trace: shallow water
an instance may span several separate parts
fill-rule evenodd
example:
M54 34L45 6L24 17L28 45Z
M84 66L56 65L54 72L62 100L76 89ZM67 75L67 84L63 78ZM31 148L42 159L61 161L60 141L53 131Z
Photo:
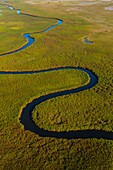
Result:
M22 12L19 10L17 10L17 14L20 14Z
M88 37L84 38L84 43L87 44L93 44L93 42L88 40L87 38Z

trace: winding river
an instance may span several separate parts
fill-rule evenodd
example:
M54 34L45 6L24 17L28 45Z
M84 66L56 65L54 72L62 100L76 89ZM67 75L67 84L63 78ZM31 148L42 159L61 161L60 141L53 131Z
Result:
M113 140L113 132L101 130L94 130L96 129L91 130L87 129L88 130L64 131L58 132L54 131L50 131L43 129L36 125L34 121L32 119L32 112L35 107L41 103L53 98L60 96L76 93L86 90L90 89L98 83L98 79L96 75L91 71L87 69L78 67L60 67L58 68L51 68L46 70L28 71L16 71L18 72L12 71L0 71L0 74L4 75L13 74L19 75L20 74L25 74L23 75L30 74L40 74L40 73L56 71L61 70L78 70L84 72L89 76L90 80L88 84L80 87L69 90L60 91L41 96L40 97L35 99L31 102L26 105L22 110L19 120L20 120L21 124L23 124L25 130L28 130L42 137L46 137L61 138L70 139L75 138L73 139L81 138L86 139L91 138L95 138L99 139L101 138L109 140ZM0 55L1 57L6 56L10 54L15 53L19 51L21 51L25 49L32 44L36 40L30 35L35 33L26 33L22 35L27 39L27 43L20 48L19 48L13 51L8 52L1 54ZM49 31L53 29L54 27L58 26L64 22L60 19L56 18L50 18L57 21L57 23L39 32L34 32L37 34ZM6 6L12 10L16 10L18 15L26 15L30 17L38 17L40 16L36 16L28 14L21 13L21 11L17 9L15 9L11 6L10 6L8 2L5 4L0 4ZM47 17L39 17L41 18L45 18Z

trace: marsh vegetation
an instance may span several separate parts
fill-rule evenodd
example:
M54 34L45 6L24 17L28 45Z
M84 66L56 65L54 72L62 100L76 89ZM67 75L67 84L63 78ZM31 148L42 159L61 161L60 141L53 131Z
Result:
M0 57L0 94L1 138L1 154L2 162L1 170L15 169L19 170L22 169L57 170L61 170L65 169L70 170L98 170L102 169L113 170L113 141L101 139L73 139L69 140L65 139L45 138L39 136L27 130L24 130L18 119L20 116L22 108L28 103L37 97L54 92L83 85L88 81L87 75L78 71L73 72L67 71L69 72L64 71L39 74L25 75L3 75L2 71L33 71L53 68L70 66L75 67L83 67L93 71L98 77L98 84L91 89L75 94L59 97L45 102L36 107L33 111L33 121L42 128L55 131L91 129L102 130L113 132L113 58L113 50L112 46L113 42L113 11L105 10L105 7L113 5L112 1L101 1L97 4L83 5L78 5L78 3L68 2L50 2L32 1L32 3L27 3L27 1L17 0L18 1L11 0L11 5L19 9L24 13L41 16L61 18L63 20L63 24L47 33L39 34L31 34L35 39L35 43L25 50L17 53L2 57ZM39 31L55 23L54 20L49 19L28 17L19 15L14 11L10 10L4 6L0 5L0 54L16 49L24 44L26 40L22 37L22 33ZM85 37L94 42L92 45L84 44L84 39Z

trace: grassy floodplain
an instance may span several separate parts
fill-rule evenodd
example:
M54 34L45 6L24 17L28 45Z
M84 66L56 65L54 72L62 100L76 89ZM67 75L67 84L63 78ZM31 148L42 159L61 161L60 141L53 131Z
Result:
M63 20L63 24L46 33L40 34L32 34L36 41L29 47L23 51L2 57L0 57L0 71L32 71L65 66L79 67L83 67L93 71L98 77L98 84L90 89L76 94L59 97L45 102L37 106L33 111L33 120L42 128L55 131L91 129L104 130L113 132L113 60L113 18L112 20L113 11L105 10L105 7L113 6L112 1L106 2L95 0L95 4L90 4L79 3L76 1L55 2L40 0L25 1L19 0L11 0L10 4L24 13L28 13L34 15L59 18ZM21 113L21 110L27 103L40 96L49 93L81 86L85 84L89 81L88 76L84 73L77 71L60 71L58 72L45 73L30 75L0 75L0 105L1 127L0 141L1 161L1 170L30 170L65 170L63 169L70 170L113 170L113 141L101 139L73 139L69 140L65 139L45 138L39 136L29 131L24 130L18 119ZM49 19L24 17L16 14L16 11L9 10L7 7L0 5L0 54L16 49L24 44L26 40L22 37L22 33L39 31L55 23L56 21ZM83 40L86 37L95 43L91 45L84 44Z

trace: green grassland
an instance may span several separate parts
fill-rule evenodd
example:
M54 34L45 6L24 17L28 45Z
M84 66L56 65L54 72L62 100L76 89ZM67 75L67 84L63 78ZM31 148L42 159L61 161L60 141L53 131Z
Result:
M91 89L74 94L60 97L49 100L37 106L33 111L32 117L38 126L45 129L54 131L92 129L111 131L113 132L113 46L113 19L112 21L113 11L105 11L106 3L97 4L89 6L77 6L76 4L65 2L44 2L40 1L36 4L23 2L22 0L10 0L11 4L16 8L21 9L22 12L40 16L59 18L63 20L63 24L46 33L38 34L31 34L31 36L35 38L35 42L31 46L24 50L17 53L5 56L0 58L0 71L31 71L40 70L58 67L72 66L73 67L83 67L93 71L98 77L98 84ZM0 136L1 166L1 170L56 170L113 170L113 141L101 139L73 139L69 140L65 139L48 138L44 138L24 129L19 120L22 108L29 102L42 95L86 85L90 78L86 74L79 71L67 71L60 71L48 73L43 73L30 75L0 75L0 109L1 131ZM55 20L39 18L32 18L25 16L17 15L15 11L10 10L6 7L0 5L0 54L16 49L26 43L26 40L22 37L22 33L40 31L55 23ZM84 44L83 40L86 36L95 43L91 45ZM107 6L113 5L110 1Z

